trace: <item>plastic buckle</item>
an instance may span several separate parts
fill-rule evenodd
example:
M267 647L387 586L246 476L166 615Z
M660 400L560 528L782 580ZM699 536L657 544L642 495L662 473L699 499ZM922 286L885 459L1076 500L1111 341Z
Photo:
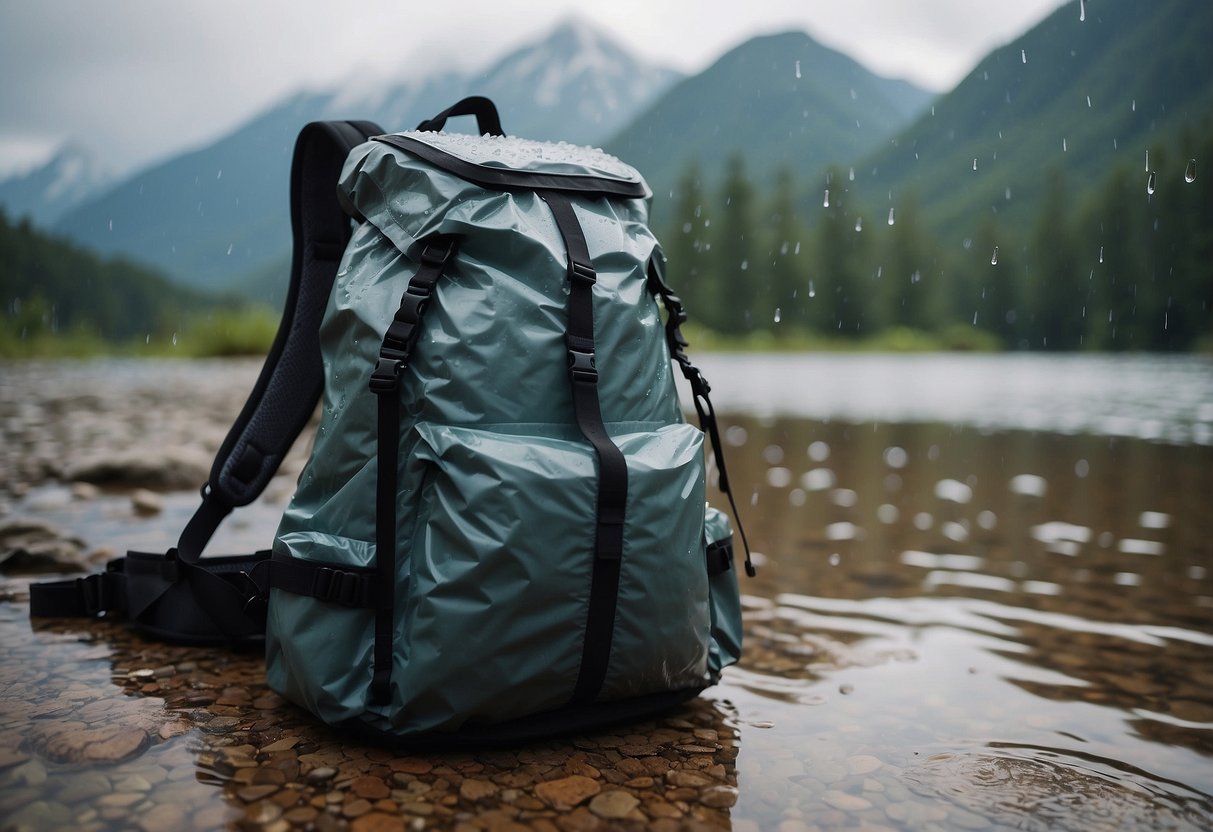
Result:
M428 243L421 252L421 263L431 266L442 266L451 256L455 247L455 238L443 238L438 241Z
M95 574L84 578L77 579L77 585L79 589L83 606L87 615L91 617L109 609L109 600L106 583L103 574Z
M360 580L358 574L321 567L316 570L313 580L312 595L322 601L339 604L345 606L359 606L359 597Z
M570 279L584 282L592 284L596 282L596 271L592 265L583 264L573 260L570 265Z
M397 387L400 374L403 368L403 361L393 357L380 357L370 378L369 387L371 391L377 394L393 393Z
M569 349L568 354L568 369L570 377L573 381L581 381L596 384L598 379L595 356L594 352L585 352Z

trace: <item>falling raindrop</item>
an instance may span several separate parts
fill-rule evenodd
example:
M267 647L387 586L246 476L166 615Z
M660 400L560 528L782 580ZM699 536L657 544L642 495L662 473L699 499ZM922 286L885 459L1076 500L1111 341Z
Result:
M1150 170L1149 154L1149 150L1147 148L1145 151L1145 171L1149 172Z
M1155 171L1151 170L1148 177L1146 188L1147 195L1153 195L1156 190L1156 175Z
M811 279L809 282L809 287L808 294L809 298L813 298L816 296L816 292L814 284Z
M823 207L827 208L830 206L829 193L829 189L825 189L823 203Z
M855 171L852 166L849 170L849 181L855 181Z
M773 323L781 323L781 309L778 307L775 308L773 319Z
M801 66L800 61L796 59L795 64L795 79L802 79Z
M1104 247L1100 245L1099 254L1099 258L1098 262L1102 264L1104 261Z
M234 245L233 243L229 243L226 254L229 256L231 255L233 251Z
M978 159L974 156L972 163L972 170L977 172L978 168Z
M1027 62L1026 54L1026 50L1022 49L1021 50L1021 62L1024 64L1028 63Z
M857 216L855 226L855 230L857 233L862 231L862 218Z
M976 327L978 319L978 314L976 310L975 310L972 321L972 325Z
M743 271L747 271L749 265L748 260L743 260L740 265L740 269Z
M1194 157L1188 161L1184 176L1185 182L1190 183L1194 182L1196 178L1196 161Z
M1080 8L1080 22L1085 22L1086 17L1085 12L1085 0L1080 0L1079 4Z
M1089 109L1092 107L1091 100L1089 95L1086 96L1087 105Z
M801 245L799 241L795 244L794 250L794 254L798 254L800 253Z
M1063 152L1067 152L1067 140L1064 136L1063 139L1062 146Z
M887 222L889 226L893 226L895 223L895 213L894 208L890 207Z
M991 261L991 265L997 265L998 259L998 250L999 252L998 246L995 246L992 254Z

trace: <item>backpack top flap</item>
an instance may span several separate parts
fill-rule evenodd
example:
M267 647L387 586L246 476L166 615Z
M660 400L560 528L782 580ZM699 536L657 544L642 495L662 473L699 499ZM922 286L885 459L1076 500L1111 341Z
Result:
M459 205L485 197L483 191L558 191L592 197L610 196L632 203L633 218L645 223L651 192L641 175L633 168L601 150L564 143L541 142L513 137L414 131L381 136L354 149L347 160L338 192L349 214L372 222L402 251L407 251L418 239L436 231L458 233L458 227L436 227L440 217L477 226L472 217L461 217Z

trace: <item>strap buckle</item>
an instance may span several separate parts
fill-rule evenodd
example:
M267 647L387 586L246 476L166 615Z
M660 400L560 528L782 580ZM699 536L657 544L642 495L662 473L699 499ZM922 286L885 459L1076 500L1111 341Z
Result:
M570 263L569 274L570 280L583 282L591 284L595 283L597 278L596 271L592 265L581 263L571 259Z
M396 358L388 357L380 357L377 361L376 366L371 375L369 386L370 390L378 395L394 392L397 388L400 374L403 370L404 362Z
M319 600L349 607L365 606L363 596L364 582L362 576L356 573L319 566L314 573L311 595Z
M598 373L596 367L595 352L586 352L568 349L568 370L570 377L574 382L581 381L596 384L598 379Z
M76 582L84 610L87 616L93 617L112 608L114 599L110 590L110 586L106 579L106 573L98 573L82 578L78 578Z

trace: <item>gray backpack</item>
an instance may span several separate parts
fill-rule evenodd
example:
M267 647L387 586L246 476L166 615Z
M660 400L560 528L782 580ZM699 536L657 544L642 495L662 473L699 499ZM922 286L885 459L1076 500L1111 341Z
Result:
M327 722L397 743L487 744L581 730L654 712L698 694L740 657L741 621L729 519L705 503L705 431L713 443L720 485L732 503L707 383L684 353L682 303L663 280L664 258L647 224L649 190L638 172L599 150L506 137L488 99L470 97L410 132L388 135L367 123L313 123L300 134L292 176L292 217L297 239L290 297L279 335L248 403L219 452L200 507L175 548L166 554L130 553L98 577L35 587L31 608L35 615L82 614L117 608L149 634L188 641L258 642L263 633L269 685ZM212 533L231 509L256 499L313 411L322 391L324 401L313 449L269 552L227 558L199 557ZM674 384L675 363L689 382L702 430L684 422ZM474 114L481 136L441 132L448 117Z

